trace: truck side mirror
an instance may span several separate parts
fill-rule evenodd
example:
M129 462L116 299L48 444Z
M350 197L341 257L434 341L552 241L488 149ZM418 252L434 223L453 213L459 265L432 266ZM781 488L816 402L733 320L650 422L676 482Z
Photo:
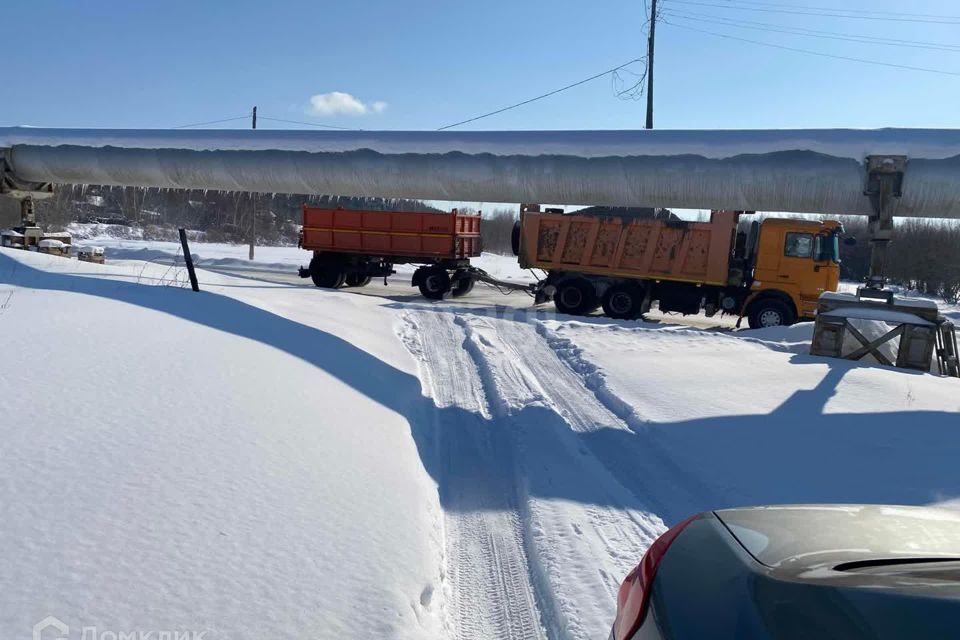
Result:
M846 246L854 246L858 243L856 238L851 236L846 236L843 241Z

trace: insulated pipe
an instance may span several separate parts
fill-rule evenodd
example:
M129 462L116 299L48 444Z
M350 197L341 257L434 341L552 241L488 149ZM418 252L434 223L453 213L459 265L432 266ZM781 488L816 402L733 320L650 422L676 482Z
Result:
M23 181L338 195L497 202L545 202L572 205L635 206L875 215L866 195L866 156L898 155L907 157L901 196L888 204L893 216L960 218L960 130L892 129L873 130L567 131L473 132L257 131L75 130L0 128L0 148L6 148L13 174Z

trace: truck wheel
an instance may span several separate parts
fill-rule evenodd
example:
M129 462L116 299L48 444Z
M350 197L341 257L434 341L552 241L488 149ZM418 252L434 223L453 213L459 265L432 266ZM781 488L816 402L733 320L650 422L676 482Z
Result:
M425 298L439 300L450 290L450 277L446 270L441 268L434 268L425 270L419 285L419 289L421 293Z
M372 280L371 276L364 276L354 273L346 275L344 287L363 287L369 284Z
M520 250L521 228L521 223L518 219L514 224L511 233L511 245L512 251L515 256L519 256Z
M334 260L313 258L309 267L311 278L315 286L325 288L337 288L343 285L345 277L340 264Z
M641 315L641 307L645 293L642 287L628 283L622 283L610 287L603 296L602 305L605 315L611 318L620 319L634 319Z
M584 278L569 278L558 283L554 297L555 306L558 312L573 315L583 315L597 307L597 298L595 290L592 284Z
M476 280L472 278L463 278L455 282L453 286L452 293L452 297L458 297L469 294L473 290Z
M750 306L748 317L749 326L753 329L792 325L796 322L793 312L785 302L777 298L767 297L754 301Z

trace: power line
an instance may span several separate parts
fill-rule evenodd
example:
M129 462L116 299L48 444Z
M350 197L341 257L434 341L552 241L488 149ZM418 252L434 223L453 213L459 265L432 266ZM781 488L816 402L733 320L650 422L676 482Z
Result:
M643 61L643 58L636 58L625 63L560 88L530 99L474 117L437 128L438 131L449 129L513 109L554 95L604 76L615 72L629 65Z
M204 122L183 125L172 127L173 129L177 129L214 124L232 121L250 118L249 114L245 114L245 115L229 118Z
M670 11L666 15L670 17L739 28L820 38L855 42L859 43L956 52L960 52L960 45L949 45L937 43L902 40L854 34L848 34L795 27L752 21L738 20L704 14L686 14Z
M769 43L715 32L685 25L677 24L663 19L664 23L674 27L685 29L715 36L764 46L822 57L837 59L906 70L919 71L954 76L960 76L960 72L955 72L937 69L897 64L833 54Z
M753 6L736 6L729 4L722 4L711 2L704 2L696 0L670 0L673 3L718 8L722 8L730 10L788 14L795 15L803 15L821 17L828 17L895 22L905 22L935 24L960 24L960 19L955 19L951 17L947 20L935 18L886 17L882 16L856 15L845 13L835 13L836 10L816 11L803 11L781 8L765 8ZM830 13L825 11L834 11Z
M360 129L315 123L276 118L261 115L258 117L262 120L266 120L294 124L324 128L342 130L360 130Z
M727 0L732 3L768 7L776 7L805 10L839 12L857 14L874 14L896 16L926 18L938 18L952 20L960 20L960 16L956 15L948 15L902 12L866 9L839 9L835 7L823 7L804 5L798 5L791 3L778 3L764 2L753 0Z
M615 97L624 100L628 100L637 101L644 97L645 85L645 81L647 76L646 67L644 67L644 72L639 74L631 71L625 68L614 71L611 75L611 84ZM630 86L624 86L627 84L620 75L621 71L628 73L636 78Z

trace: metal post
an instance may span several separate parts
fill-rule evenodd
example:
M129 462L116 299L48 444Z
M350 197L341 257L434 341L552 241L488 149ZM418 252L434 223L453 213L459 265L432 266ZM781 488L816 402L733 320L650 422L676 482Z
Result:
M645 129L653 129L653 80L655 37L655 29L657 14L657 0L652 0L651 5L650 24L648 42L646 88L647 99L646 122Z
M183 250L184 258L191 284L192 290L195 292L199 292L199 286L191 253L190 252L185 228L179 228L178 231L181 244Z
M34 202L32 197L25 197L20 201L21 215L21 226L25 227L32 226L36 226Z
M251 227L249 245L249 252L248 259L252 261L254 259L256 235L256 194L250 192L251 206ZM255 105L252 110L252 129L256 130L257 126L257 108Z
M882 289L885 284L885 270L887 251L893 232L893 218L891 206L892 199L901 197L903 178L907 160L905 156L868 156L866 160L867 182L864 194L869 197L874 213L870 216L868 224L868 233L871 244L871 252L870 271L867 286L873 289Z

